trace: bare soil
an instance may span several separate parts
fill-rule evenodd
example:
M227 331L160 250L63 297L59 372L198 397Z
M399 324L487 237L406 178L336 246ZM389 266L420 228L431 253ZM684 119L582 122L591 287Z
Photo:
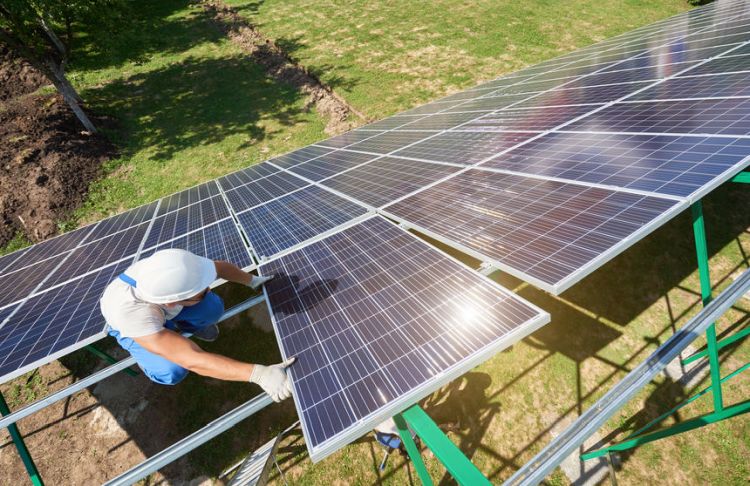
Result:
M307 107L314 106L320 115L327 119L326 134L333 135L345 132L360 124L351 119L355 116L366 122L366 117L355 109L329 87L325 85L305 67L298 64L280 47L272 40L263 35L257 28L239 15L237 11L218 0L202 0L202 7L209 14L220 31L249 54L252 60L262 66L271 78L290 85L308 95Z
M6 58L4 64L0 63L0 76L3 88L0 96L18 95L0 102L0 222L0 247L5 245L18 231L36 243L57 233L57 222L63 220L83 202L90 182L97 177L102 163L117 154L114 147L105 137L87 133L58 94L28 94L46 82L26 64ZM90 114L95 124L101 126L112 125L110 120ZM4 82L10 79L10 86Z
M14 55L7 47L0 45L0 101L5 101L26 94L33 92L45 85L50 84L44 75L35 69L27 62Z

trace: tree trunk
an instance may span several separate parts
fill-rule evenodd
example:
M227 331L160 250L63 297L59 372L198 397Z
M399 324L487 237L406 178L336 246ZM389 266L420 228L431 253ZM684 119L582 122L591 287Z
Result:
M79 104L80 98L75 90L68 81L62 69L53 60L48 60L47 65L49 69L51 80L79 120L89 132L96 134L97 130Z

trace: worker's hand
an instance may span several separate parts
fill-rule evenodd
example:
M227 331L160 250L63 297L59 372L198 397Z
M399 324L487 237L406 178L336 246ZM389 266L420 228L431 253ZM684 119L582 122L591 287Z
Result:
M275 402L279 402L291 396L292 388L286 372L286 368L296 361L296 357L292 357L281 363L269 366L255 364L249 381L260 385L270 396Z
M250 288L254 289L254 290L259 288L268 281L269 281L275 277L273 275L269 276L261 276L251 275L251 279L249 284L248 284Z

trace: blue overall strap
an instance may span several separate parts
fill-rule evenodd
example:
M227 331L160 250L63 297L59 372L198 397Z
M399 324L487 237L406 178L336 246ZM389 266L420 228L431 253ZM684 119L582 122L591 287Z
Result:
M137 284L135 280L129 276L124 273L122 273L117 277L121 280L133 287L136 287Z

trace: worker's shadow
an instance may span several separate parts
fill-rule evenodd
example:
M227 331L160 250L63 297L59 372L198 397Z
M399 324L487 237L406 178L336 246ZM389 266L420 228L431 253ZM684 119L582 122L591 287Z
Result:
M338 280L334 279L317 280L308 282L304 286L300 286L301 279L298 275L276 274L273 280L266 284L266 290L276 316L290 315L311 310L333 295L338 286Z

